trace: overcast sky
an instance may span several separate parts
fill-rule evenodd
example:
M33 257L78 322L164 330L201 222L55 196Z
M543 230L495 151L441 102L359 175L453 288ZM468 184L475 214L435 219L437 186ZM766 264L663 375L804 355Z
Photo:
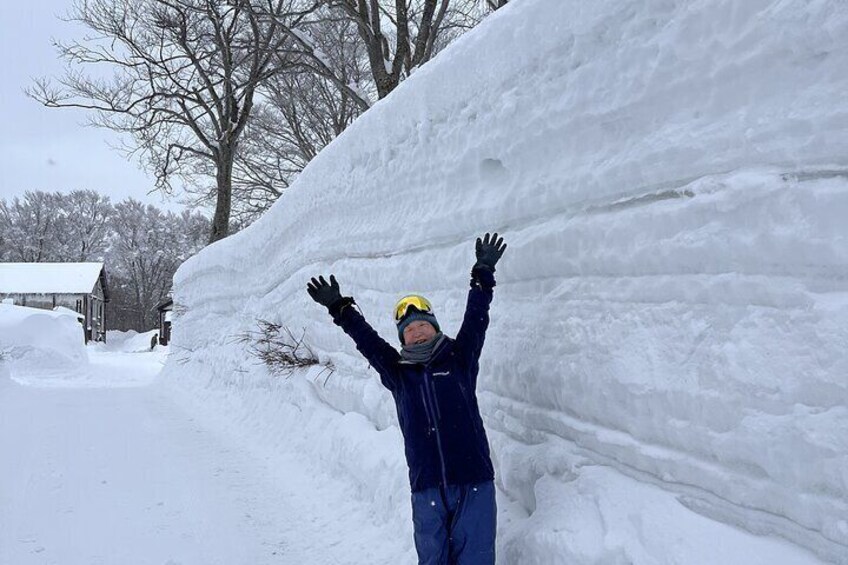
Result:
M85 31L82 27L59 20L72 7L72 0L32 0L28 1L0 0L0 124L0 198L7 198L22 194L25 190L66 191L77 189L92 189L111 196L114 202L129 196L176 211L183 207L175 202L164 203L159 193L148 194L153 187L153 180L142 171L136 162L131 162L109 145L118 145L119 137L109 130L85 126L86 114L83 110L45 108L22 92L37 77L62 75L63 67L52 44L53 39L64 40L83 37Z

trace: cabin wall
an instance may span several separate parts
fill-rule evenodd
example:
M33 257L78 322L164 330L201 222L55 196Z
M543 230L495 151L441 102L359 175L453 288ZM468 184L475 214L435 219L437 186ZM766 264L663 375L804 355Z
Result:
M36 294L14 293L0 293L0 300L7 298L11 298L15 305L52 310L54 308L58 306L62 306L83 314L83 302L84 294Z
M99 278L91 294L89 304L89 311L87 315L87 326L90 330L91 339L98 341L105 341L106 330L105 315L105 299L102 285Z

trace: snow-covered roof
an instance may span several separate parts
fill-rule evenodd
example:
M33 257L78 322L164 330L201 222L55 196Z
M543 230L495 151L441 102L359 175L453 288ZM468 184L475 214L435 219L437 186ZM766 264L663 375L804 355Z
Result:
M167 296L157 305L156 309L159 311L171 311L173 308L173 299L171 296Z
M72 294L91 293L104 268L103 262L85 262L83 263L0 263L0 293L39 294L67 293Z

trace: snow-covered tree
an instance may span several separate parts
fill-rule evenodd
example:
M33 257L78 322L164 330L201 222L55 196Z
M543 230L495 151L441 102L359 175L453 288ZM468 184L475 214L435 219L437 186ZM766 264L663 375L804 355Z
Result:
M112 208L109 197L90 190L77 190L67 194L57 194L61 214L57 221L57 229L62 246L59 253L64 261L76 261L81 262L93 260L101 260L106 249L109 232L109 218L112 212Z
M62 214L60 206L61 200L58 194L37 191L26 191L23 198L15 197L10 201L1 203L0 210L3 226L0 230L3 236L5 250L3 254L7 260L22 262L39 262L60 260L62 243L57 228L57 220Z
M108 256L111 286L114 301L111 327L119 329L130 329L145 330L155 326L157 314L154 307L171 290L173 275L183 261L203 247L209 223L207 219L196 213L184 212L180 215L163 211L130 198L116 204L111 219L111 238Z
M10 245L11 243L11 213L8 205L5 200L0 199L0 262L9 262L13 261Z

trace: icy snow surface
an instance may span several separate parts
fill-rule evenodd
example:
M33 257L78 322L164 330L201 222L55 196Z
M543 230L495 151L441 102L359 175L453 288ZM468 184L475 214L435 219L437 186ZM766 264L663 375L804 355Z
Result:
M413 556L403 449L391 398L346 337L304 291L310 276L334 273L380 334L395 343L390 307L401 294L420 291L433 301L443 330L454 336L462 316L475 237L487 231L502 232L509 246L499 269L491 322L481 362L479 393L495 459L500 508L499 553L501 563L807 563L822 559L848 564L848 221L848 3L841 1L628 1L524 0L512 3L446 50L369 111L316 158L270 212L248 229L203 251L176 274L174 337L165 375L171 382L249 427L251 438L293 453L352 485L350 497L373 507L377 522L391 524L408 537L407 558ZM309 371L276 383L256 364L238 338L261 318L301 331L320 358L335 365L333 375Z

